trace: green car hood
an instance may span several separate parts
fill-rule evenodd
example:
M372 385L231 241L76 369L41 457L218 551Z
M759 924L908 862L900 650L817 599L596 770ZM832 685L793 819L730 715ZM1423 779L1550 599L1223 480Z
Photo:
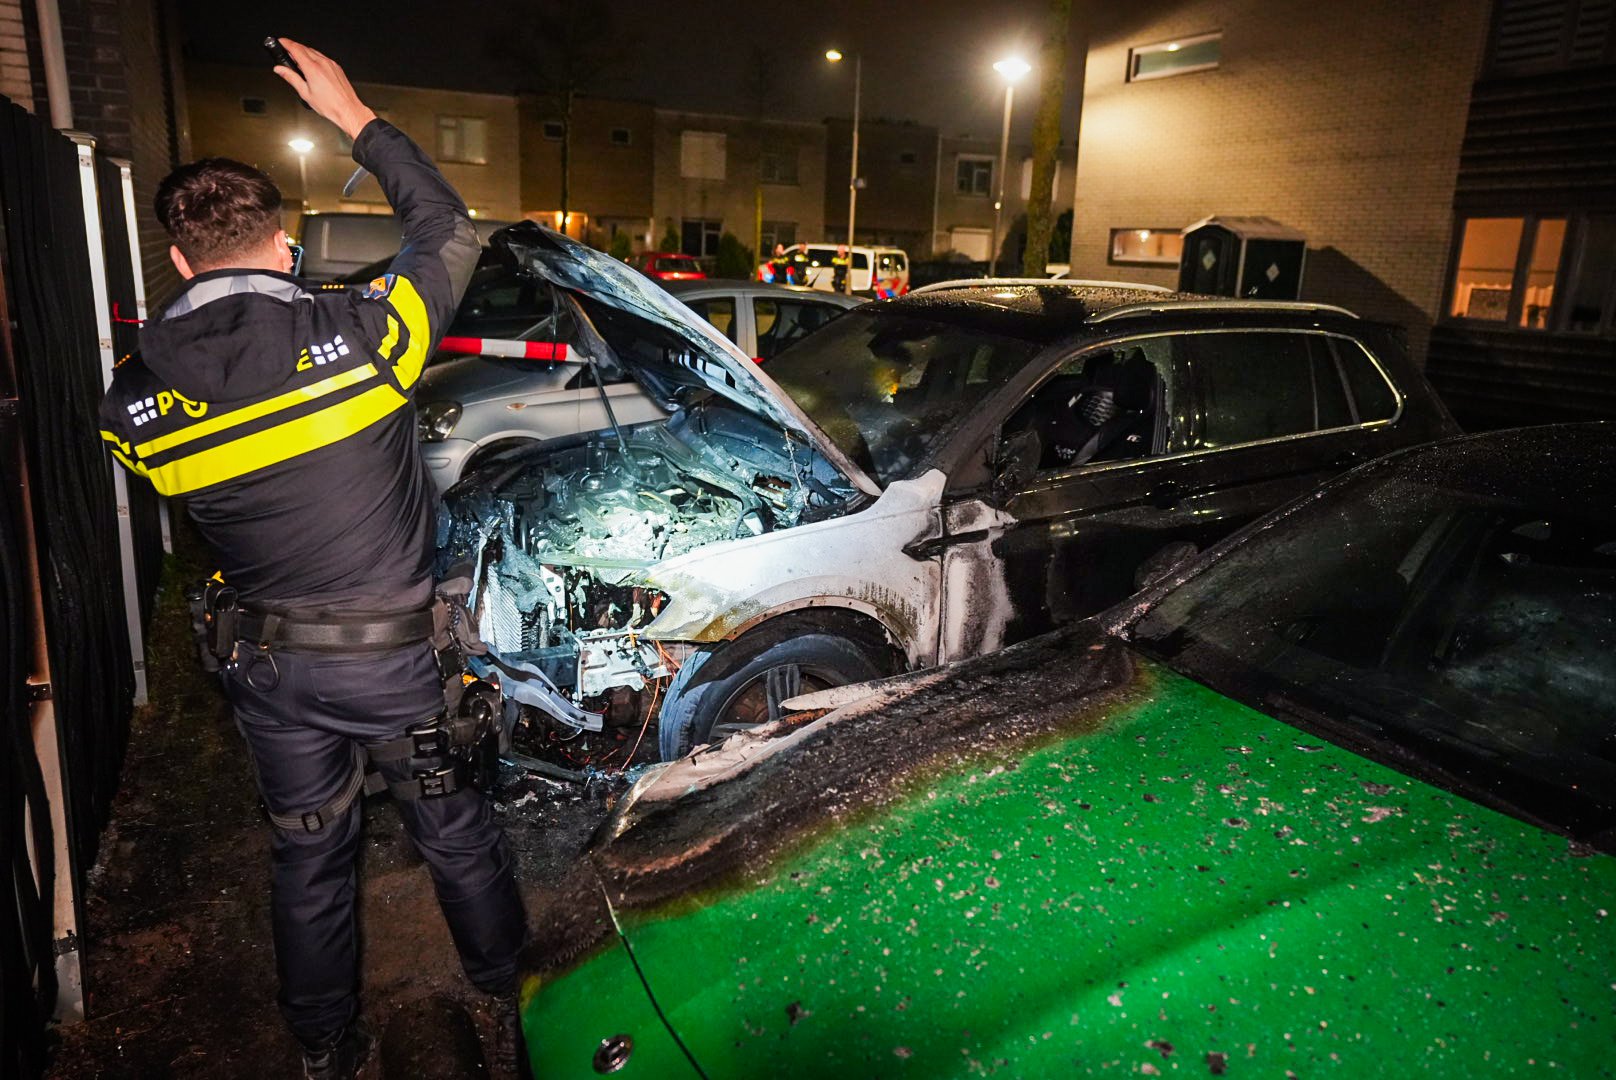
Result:
M601 1038L626 1033L635 1045L619 1076L695 1076L687 1055L709 1076L1067 1076L1086 1073L1307 1076L1338 1067L1357 1075L1498 1075L1561 1067L1576 1075L1610 1075L1616 1060L1616 860L1389 769L1259 713L1115 645L1064 639L1007 652L986 670L837 723L793 753L641 822L594 852L564 916L536 944L523 1012L537 1076L596 1075L590 1063ZM643 982L681 1045L646 1019Z

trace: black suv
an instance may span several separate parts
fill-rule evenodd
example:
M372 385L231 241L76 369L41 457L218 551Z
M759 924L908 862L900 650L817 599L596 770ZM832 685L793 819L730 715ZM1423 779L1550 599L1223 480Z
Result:
M1361 460L1453 433L1453 423L1390 330L1323 305L1199 299L1136 286L995 280L940 285L852 310L758 366L690 309L623 265L538 227L515 226L494 239L509 259L558 288L601 384L633 378L667 418L495 456L448 497L439 564L475 567L476 619L494 653L470 665L523 705L565 726L581 724L579 711L645 718L657 709L663 756L780 713L780 702L799 693L978 655L1105 608L1189 554Z

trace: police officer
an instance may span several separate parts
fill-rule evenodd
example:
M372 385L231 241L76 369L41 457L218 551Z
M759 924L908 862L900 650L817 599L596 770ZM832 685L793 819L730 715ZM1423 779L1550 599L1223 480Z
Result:
M850 293L848 277L851 265L851 258L848 245L842 244L837 247L836 253L832 260L833 276L832 291L840 293Z
M292 276L287 236L279 227L280 194L266 174L217 157L178 168L161 183L155 205L186 288L141 332L141 355L119 366L101 409L103 435L119 461L168 496L184 496L191 517L221 562L224 585L212 589L225 684L273 825L271 901L282 1014L302 1045L308 1077L351 1077L369 1054L371 1038L358 1023L355 905L362 753L368 750L396 797L405 826L426 861L463 967L473 984L492 995L514 1052L516 964L525 924L509 849L484 800L442 746L443 693L432 644L434 489L419 452L413 396L424 364L458 304L479 255L479 242L462 200L417 145L363 104L336 62L289 39L283 43L302 73L276 68L312 108L352 139L354 159L374 174L403 227L402 251L367 291L310 291Z

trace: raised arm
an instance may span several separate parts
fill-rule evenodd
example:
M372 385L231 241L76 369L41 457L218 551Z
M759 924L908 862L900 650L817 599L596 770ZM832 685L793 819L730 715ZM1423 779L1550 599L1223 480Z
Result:
M385 336L392 339L390 363L397 380L406 391L413 387L426 360L452 318L474 270L481 246L463 201L426 154L404 134L382 120L360 100L339 64L315 50L284 37L281 41L304 75L279 66L274 69L321 115L327 118L353 140L355 160L373 173L403 226L402 249L389 266L387 277L366 295L390 309Z

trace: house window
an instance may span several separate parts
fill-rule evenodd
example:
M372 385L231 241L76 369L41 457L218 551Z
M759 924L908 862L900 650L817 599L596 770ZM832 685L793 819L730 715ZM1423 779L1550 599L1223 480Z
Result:
M1616 215L1572 215L1470 218L1459 222L1456 262L1450 284L1447 314L1449 318L1514 326L1522 329L1609 335L1616 330Z
M1114 265L1154 265L1177 266L1182 258L1183 237L1179 230L1171 228L1112 228L1110 232L1110 240L1108 262Z
M565 135L565 123L559 120L547 120L542 122L541 127L542 134L545 139L553 141L561 141Z
M957 159L956 172L956 193L960 195L975 196L989 196L992 188L993 159L986 157L968 157L962 156Z
M798 151L796 146L775 144L765 144L761 152L760 169L762 182L775 184L798 185Z
M1557 70L1610 63L1616 46L1616 20L1610 0L1495 0L1489 66L1498 75Z
M792 246L796 241L796 222L765 220L762 224L761 247L764 254L772 253L776 245Z
M632 134L630 129L622 127L611 128L609 135L609 140L612 145L619 146L628 146L632 144Z
M1221 55L1221 32L1214 32L1131 48L1129 52L1127 80L1131 82L1167 77L1212 69L1219 66Z
M264 116L268 114L267 99L260 97L242 97L240 100L242 113L251 116Z
M898 163L903 166L912 166L918 164L918 154L914 151L910 150L900 151L898 158Z
M682 178L723 181L726 177L726 136L723 132L683 131L681 135L680 174Z
M681 250L683 254L695 257L716 256L722 231L722 224L721 220L701 219L684 219L682 223L681 236Z
M438 116L437 158L442 161L476 164L485 164L487 160L487 122L484 118L449 116Z

